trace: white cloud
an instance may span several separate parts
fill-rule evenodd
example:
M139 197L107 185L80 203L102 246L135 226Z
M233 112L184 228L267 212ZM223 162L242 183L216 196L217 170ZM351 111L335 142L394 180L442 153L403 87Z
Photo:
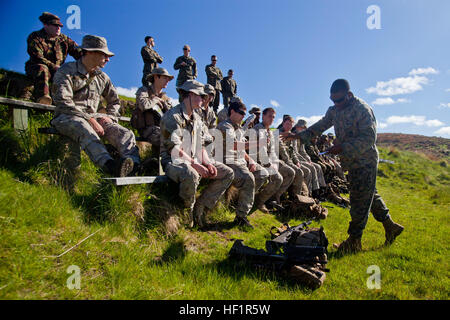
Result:
M414 69L409 72L409 75L413 75L413 76L417 75L428 74L437 74L440 72L431 67L427 67L429 68L420 68Z
M389 96L403 94L409 94L423 89L422 85L428 84L429 79L423 76L411 76L409 77L401 77L389 80L390 81L378 81L375 87L371 87L365 90L368 93L374 93L381 96Z
M275 100L270 100L270 103L272 106L278 108L276 107L280 107L280 104Z
M137 87L133 87L129 88L130 89L120 87L116 87L117 90L119 95L122 95L128 97L134 98L136 97L136 93L138 89Z
M439 108L450 108L450 103L440 103Z
M322 118L323 118L323 115L314 115L316 116L306 117L302 116L298 116L295 120L296 122L300 119L302 119L306 121L308 127L315 123Z
M450 126L446 127L443 127L436 131L434 133L438 135L445 136L450 136Z
M437 127L445 124L436 119L431 120L427 120L425 116L421 116L411 115L409 116L390 116L385 122L389 125L397 124L410 123L419 126Z
M371 103L374 105L389 105L397 103L403 103L410 102L408 99L400 98L396 100L393 99L389 97L385 98L378 98Z
M388 125L387 123L379 122L377 122L377 127L381 129L383 129L387 127Z

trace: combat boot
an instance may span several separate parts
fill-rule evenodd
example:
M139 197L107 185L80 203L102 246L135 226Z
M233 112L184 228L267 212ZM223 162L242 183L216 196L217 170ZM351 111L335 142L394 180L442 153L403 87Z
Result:
M132 172L134 167L134 163L132 159L130 158L123 158L125 159L121 159L118 163L117 172L117 176L120 177L125 177L129 176L131 172Z
M393 243L396 237L401 234L404 229L404 227L399 224L395 223L391 218L389 218L381 223L383 224L385 231L385 236L386 238L385 245L389 245Z
M246 217L235 216L234 224L236 224L240 226L247 227L253 229L255 229L254 228Z
M345 254L350 253L355 253L361 251L362 251L361 238L362 237L356 237L351 235L345 240L339 244L333 244L334 247L338 249L337 252Z
M254 204L254 209L255 207L258 211L259 210L264 213L269 213L269 210L268 209L262 201L259 201L258 197L257 199L256 197Z
M205 212L205 208L203 205L196 203L194 206L193 213L193 217L194 225L200 228L204 227L206 225Z

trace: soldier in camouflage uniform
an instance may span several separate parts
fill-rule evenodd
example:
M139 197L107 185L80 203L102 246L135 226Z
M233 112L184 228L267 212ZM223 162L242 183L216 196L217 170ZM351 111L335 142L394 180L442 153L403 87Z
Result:
M295 147L294 141L280 141L280 159L282 160L293 169L295 170L295 177L290 189L291 193L295 195L302 195L309 196L310 193L308 188L311 184L311 171L306 167L301 164ZM285 132L289 132L292 128L294 123L294 119L288 115L284 115L280 130L280 133Z
M153 48L155 45L154 38L150 36L146 36L145 41L146 45L142 47L141 51L141 55L144 63L143 74L142 82L143 86L148 86L147 80L147 76L151 73L153 69L157 68L159 63L160 65L163 61L163 59Z
M207 76L207 84L209 84L213 86L213 87L216 91L214 100L210 103L213 108L214 112L217 113L217 110L220 103L220 93L222 89L221 85L221 81L223 77L221 70L216 65L217 61L217 57L215 55L211 56L211 64L210 64L205 67L205 71Z
M63 25L58 17L45 11L39 18L43 25L43 29L34 32L29 35L27 41L27 51L31 58L26 62L25 67L26 75L33 81L34 87L34 95L38 103L48 104L52 104L52 100L50 96L50 91L49 84L52 80L56 72L65 61L67 55L71 55L75 59L81 58L81 51L76 42L71 39L67 36L61 33L61 28ZM29 98L31 95L32 86L26 88L23 94L23 98Z
M205 141L205 146L207 146L213 142L213 138L209 131L211 129L215 128L217 123L217 119L215 113L210 106L210 102L213 101L216 93L216 91L211 85L207 84L204 86L204 90L207 95L203 99L202 107L195 110L201 118L203 123L203 129L204 133L203 133Z
M203 129L204 125L199 115L194 110L201 107L205 94L204 85L195 80L188 80L178 89L182 96L182 102L165 113L161 120L161 162L166 175L172 180L180 184L179 196L183 199L183 206L189 210L191 220L189 222L192 227L194 223L200 227L206 225L205 210L213 208L218 200L230 185L234 177L233 170L223 164L210 160L204 147ZM195 197L197 189L202 178L211 180L196 201Z
M348 230L349 238L336 246L341 253L361 251L361 239L370 211L376 220L383 223L385 230L386 244L391 244L404 228L391 220L388 209L376 189L376 180L378 160L378 151L376 147L376 120L372 110L368 104L361 99L354 96L347 81L343 79L338 79L331 86L331 100L335 103L328 110L323 118L306 130L295 135L287 133L283 134L283 139L290 139L296 137L302 140L309 140L314 136L318 136L324 131L333 126L335 131L337 140L334 146L328 151L332 154L339 154L343 166L349 173L351 214L351 220Z
M84 55L77 61L64 64L55 74L53 88L53 94L56 106L54 119L50 122L59 133L70 138L78 143L96 165L104 169L107 173L122 176L128 176L140 163L139 154L134 135L132 131L121 126L117 122L119 116L120 102L118 94L109 77L101 70L114 54L108 50L106 39L98 36L87 35L83 39L82 47ZM122 158L119 162L114 161L99 137L104 137L117 149ZM106 113L97 113L102 97L107 101Z
M234 72L231 68L228 72L228 76L222 79L221 82L223 101L224 106L226 109L231 101L230 100L230 99L235 96L237 95L237 84L233 77Z
M131 124L138 132L140 136L152 144L152 151L155 158L159 158L160 138L160 120L164 113L168 111L172 106L168 97L163 90L174 77L175 76L170 75L166 69L162 68L154 68L152 72L148 74L145 81L149 86L144 86L138 89L136 93L136 108L133 112L131 119Z
M223 153L226 165L233 169L234 173L233 185L238 189L238 205L236 209L236 214L235 223L245 226L252 227L247 217L253 205L255 194L269 178L269 173L260 165L255 162L245 151L246 140L245 133L240 124L241 124L246 112L246 107L241 101L236 101L231 103L228 109L229 113L228 119L220 123L217 128L222 132L224 140L223 143L224 148Z
M191 50L189 45L185 45L183 48L183 55L177 58L174 64L174 69L179 71L176 82L176 87L181 87L185 81L189 80L193 80L197 78L197 67L196 60L189 55ZM179 100L181 104L181 94L180 93Z
M320 165L311 161L311 159L307 153L305 149L305 145L300 140L296 139L292 141L292 142L298 158L303 166L307 167L311 172L311 184L309 188L314 198L319 198L325 192L327 185L325 181L322 169ZM307 124L305 120L299 119L295 127L294 132L300 132L306 130Z
M283 162L276 153L275 146L276 141L274 137L273 132L270 128L273 122L276 113L273 108L265 108L263 112L262 122L254 126L253 130L256 130L258 137L258 163L268 170L269 174L269 183L258 195L255 200L255 206L263 212L267 212L267 208L264 204L272 197L276 199L267 204L279 209L283 209L280 204L280 197L289 187L292 183L295 177L295 171ZM256 159L256 155L250 154L252 158Z

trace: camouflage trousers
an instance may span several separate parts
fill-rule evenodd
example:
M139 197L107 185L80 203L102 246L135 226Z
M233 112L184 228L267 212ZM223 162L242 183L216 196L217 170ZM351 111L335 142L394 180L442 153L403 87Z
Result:
M308 183L308 187L310 191L316 190L320 188L321 187L326 187L326 184L324 179L323 172L319 164L313 163L315 162L309 162L303 161L302 160L301 165L309 169L311 173L311 180L309 185Z
M231 99L234 96L227 94L222 94L223 98L223 101L224 107L228 107Z
M210 102L210 108L211 106L216 114L217 114L218 107L220 103L220 91L216 89L215 94L214 100Z
M302 193L305 195L309 195L312 190L311 188L312 176L311 170L306 166L300 163L300 167L303 173L302 189Z
M236 215L242 217L246 217L250 211L252 207L254 202L254 198L255 194L260 188L267 180L269 176L268 172L261 166L257 164L257 168L254 172L250 172L250 170L244 165L230 164L229 167L233 169L234 177L232 185L238 189L238 205L236 209Z
M294 177L292 182L288 188L290 187L290 190L293 194L300 195L303 189L303 185L305 180L304 173L301 167L296 166L298 165L292 164L286 164L285 162L285 165L292 169L294 172ZM284 191L279 191L276 195L277 197L281 196L281 195ZM281 186L280 189L281 190Z
M377 193L376 186L377 165L373 165L372 166L350 169L348 175L350 187L350 207L351 222L349 223L348 234L357 237L361 237L368 220L369 212L371 212L376 220L380 222L387 220L390 216L389 211L380 195Z
M34 87L34 95L37 99L45 95L50 96L50 89L49 84L52 79L54 75L49 69L46 65L42 64L31 65L27 64L25 66L26 75L32 80Z
M68 137L77 142L79 147L84 150L92 161L99 167L103 167L106 162L112 158L98 135L87 121L83 118L74 115L60 114L50 122L60 134ZM116 123L107 123L103 125L104 133L104 138L117 149L121 157L130 157L136 163L140 163L139 153L133 132Z
M300 190L301 188L301 184L303 181L303 174L299 167L298 173L297 175L297 171L293 168L280 159L279 162L279 167L278 169L279 173L282 177L282 182L279 188L275 194L276 199L277 199L292 185L294 181L298 184L300 185Z
M150 126L140 130L139 131L139 135L147 141L151 143L152 147L152 151L153 155L158 155L159 157L160 143L160 135L161 135L159 126Z
M222 163L215 163L214 165L217 169L217 176L213 178L207 178L212 181L206 186L197 200L195 199L196 192L202 178L198 172L189 164L185 163L175 164L170 162L165 166L164 170L166 174L170 179L179 184L179 195L184 202L184 207L188 208L192 208L196 202L210 209L213 208L219 199L232 183L234 176L233 170Z

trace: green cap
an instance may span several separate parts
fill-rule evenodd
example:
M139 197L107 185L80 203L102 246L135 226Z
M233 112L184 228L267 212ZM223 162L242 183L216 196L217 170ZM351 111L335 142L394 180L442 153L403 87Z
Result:
M107 40L103 37L92 35L87 35L83 37L81 49L88 51L100 51L104 53L109 56L114 56L114 53L110 52L107 45Z

